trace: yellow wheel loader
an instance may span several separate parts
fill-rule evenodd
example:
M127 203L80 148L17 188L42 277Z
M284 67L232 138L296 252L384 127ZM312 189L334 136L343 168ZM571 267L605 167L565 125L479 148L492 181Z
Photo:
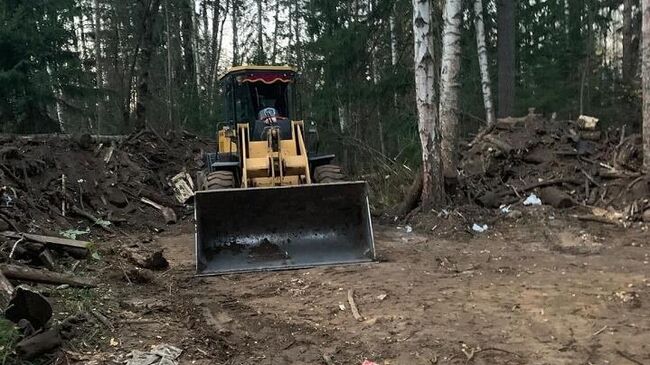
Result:
M195 212L196 232L195 239L196 269L198 275L213 275L240 272L302 268L324 265L351 264L375 260L375 253L366 182L344 182L340 167L332 164L335 155L319 154L316 125L297 120L296 69L283 66L242 66L230 69L220 80L224 103L226 122L219 124L217 135L217 151L203 154L204 168L197 176L197 191L195 195Z

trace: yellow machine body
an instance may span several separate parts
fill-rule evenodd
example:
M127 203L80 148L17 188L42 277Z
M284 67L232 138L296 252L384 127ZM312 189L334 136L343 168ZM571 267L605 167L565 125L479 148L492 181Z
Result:
M195 193L196 247L196 267L198 275L210 275L254 271L290 269L324 265L347 264L373 261L375 256L374 243L366 183L337 181L319 184L315 177L330 174L313 171L306 139L304 121L281 118L283 122L255 120L238 121L222 127L217 133L218 154L227 155L229 159L221 164L217 162L203 180L217 183ZM296 71L290 68L273 66L245 66L232 69L224 80L234 88L272 85L293 81L286 75ZM232 101L233 109L242 103Z

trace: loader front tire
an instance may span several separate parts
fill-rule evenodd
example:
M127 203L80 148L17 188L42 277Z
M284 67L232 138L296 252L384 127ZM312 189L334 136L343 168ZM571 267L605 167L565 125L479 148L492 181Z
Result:
M234 175L232 171L215 171L217 172L212 172L206 175L204 180L202 182L201 190L215 190L230 189L235 187L235 179Z
M340 166L329 164L325 165L319 166L314 169L314 177L316 183L331 183L340 182L344 181L344 177Z

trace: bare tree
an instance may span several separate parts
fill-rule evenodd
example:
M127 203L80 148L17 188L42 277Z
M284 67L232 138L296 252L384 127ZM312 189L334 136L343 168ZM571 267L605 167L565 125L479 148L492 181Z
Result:
M257 39L258 37L257 44L257 61L261 64L264 59L264 33L263 28L264 30L263 23L263 7L262 0L256 0L257 10Z
M239 65L240 60L238 54L239 54L238 43L238 27L237 22L238 24L239 0L232 0L232 65L235 66Z
M643 90L643 167L646 172L650 173L650 0L642 0L643 22L643 35L642 58Z
M101 24L99 2L98 0L94 0L93 4L94 14L94 46L95 58L96 80L96 86L99 91L103 88L103 79L101 61ZM96 120L97 134L101 134L101 127L103 119L103 99L100 95L97 100L96 105Z
M412 0L413 10L414 60L414 66L416 97L416 101L418 113L418 126L422 149L422 192L421 199L424 206L438 205L443 203L444 191L440 150L440 138L435 89L435 53L433 37L432 12L431 0Z
M442 58L440 88L440 121L442 138L441 145L441 155L445 176L455 176L457 167L458 125L459 118L458 114L459 108L459 79L460 69L461 41L460 29L462 18L462 0L446 0L443 15L443 23Z
M140 72L136 108L136 129L142 129L147 126L146 105L149 101L150 97L149 82L151 64L154 48L154 29L160 6L160 0L151 0L150 2L140 1L139 3L143 7L142 32L142 49L140 63Z
M396 31L396 13L396 1L392 6L390 15L389 20L389 24L391 52L391 60L392 72L395 73L398 60L397 51L397 43L398 43ZM398 104L397 99L397 92L393 90L393 107L397 108Z
M628 85L632 79L634 73L633 60L634 52L632 48L633 44L632 39L632 0L623 0L624 7L623 10L623 46L622 69L623 81Z
M474 19L479 63L480 69L482 90L485 110L486 112L486 120L489 127L496 122L491 86L491 80L490 76L484 25L483 16L483 5L482 0L475 0L474 5Z
M498 41L497 51L498 75L498 116L501 118L512 116L514 111L515 93L515 5L514 0L498 0L498 27L497 31Z

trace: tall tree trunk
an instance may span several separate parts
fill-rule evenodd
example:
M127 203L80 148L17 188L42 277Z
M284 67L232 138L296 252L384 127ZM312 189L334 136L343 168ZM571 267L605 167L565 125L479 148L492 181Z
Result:
M185 81L189 86L193 84L195 79L195 58L193 42L193 15L194 11L193 6L193 0L182 0L181 17L182 28L181 29L182 42L184 66L185 77L186 77ZM191 88L195 91L195 86Z
M144 6L142 24L142 49L140 63L140 73L136 106L136 129L144 129L147 125L146 107L150 100L149 81L151 63L154 47L154 28L160 5L160 0L151 0L148 4L142 3Z
M396 21L395 16L396 18L396 3L393 3L389 19L390 42L391 58L392 74L395 74L398 60L397 51L397 44ZM393 94L393 107L396 109L398 105L397 98L397 93L394 89Z
M219 1L215 1L213 12L213 23L211 51L211 58L210 63L211 67L209 88L210 86L209 98L212 106L210 110L214 110L214 104L216 101L214 97L214 93L216 90L216 83L218 76L224 32L224 26L230 4L230 0L226 0L225 8L221 16L221 9L219 5Z
M232 55L233 53L232 60L232 65L235 66L239 65L240 62L238 52L239 54L238 43L238 24L239 0L232 0Z
M489 65L485 35L485 31L483 17L483 5L482 0L475 0L474 5L474 13L476 37L482 89L487 125L489 126L493 125L496 121L493 100L491 86L491 80L489 70Z
M293 8L289 2L288 9L288 39L287 56L287 60L289 64L294 64L294 54L293 49L294 44L293 39L293 26L294 12Z
M622 70L623 82L627 85L629 85L634 75L633 58L634 53L632 43L632 8L633 0L624 0L623 17L623 47Z
M303 67L303 55L301 41L301 31L300 16L301 18L299 1L295 0L294 25L294 35L295 39L296 59L297 65L301 70Z
M461 40L462 0L446 0L443 15L444 27L443 25L442 58L440 88L440 122L442 138L441 143L441 156L445 176L456 176L458 158L459 108L459 76L460 72Z
M642 65L643 83L643 167L646 173L650 173L650 0L642 0L643 22L643 40L642 55L643 61Z
M498 13L498 50L497 54L498 72L498 116L501 118L512 116L514 111L515 96L515 11L514 0L499 0Z
M432 14L431 0L412 0L413 10L414 60L415 87L416 101L418 113L418 126L422 149L422 172L423 176L422 201L423 206L442 205L444 198L444 189L441 159L439 126L435 90L435 53L433 37Z
M165 0L165 22L166 44L167 42L166 53L167 58L166 67L167 97L167 121L169 126L172 126L173 120L173 104L174 106L173 97L173 70L171 48L171 37L169 23L169 0Z
M266 63L266 60L264 46L264 37L263 14L263 7L262 0L256 0L257 12L257 50L255 60L256 64L262 64Z
M102 98L103 81L101 57L101 23L99 7L99 0L94 0L93 6L94 10L94 32L95 38L93 43L94 45L95 58L96 78L96 86L99 91L96 103L96 133L101 135L101 130L103 118L103 96Z
M275 8L274 21L274 28L273 37L272 52L271 63L274 64L276 63L278 43L279 23L280 1L281 0L276 0Z

